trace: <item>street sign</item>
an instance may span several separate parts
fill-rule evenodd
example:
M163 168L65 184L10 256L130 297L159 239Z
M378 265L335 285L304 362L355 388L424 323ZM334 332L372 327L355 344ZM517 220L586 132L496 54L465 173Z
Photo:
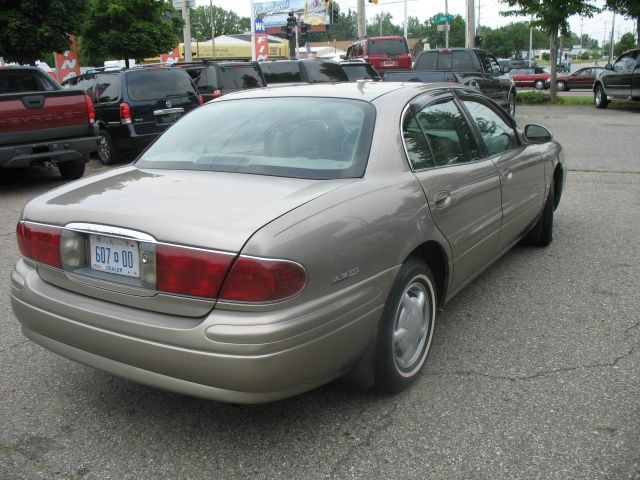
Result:
M442 25L437 25L437 31L450 31L450 25L446 24L440 24Z
M181 10L182 8L182 0L173 0L172 3L173 3L173 7L177 10ZM189 8L196 8L196 0L186 0L188 9Z
M453 15L438 15L434 17L434 21L437 23L446 23L451 22L452 18L453 20Z

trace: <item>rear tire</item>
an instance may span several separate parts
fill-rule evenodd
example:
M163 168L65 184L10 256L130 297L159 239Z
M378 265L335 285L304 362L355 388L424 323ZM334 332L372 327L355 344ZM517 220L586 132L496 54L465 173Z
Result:
M553 237L554 197L555 193L554 188L554 181L552 180L549 191L541 217L530 231L524 238L522 243L541 247L546 247L551 244Z
M602 85L598 84L595 88L594 93L594 103L597 109L605 109L608 105L608 99L606 94Z
M416 379L422 368L431 348L437 309L436 285L432 273L426 264L421 260L411 257L402 265L390 292L386 303L378 333L376 353L376 363L375 386L380 390L391 393L399 392L405 389Z
M110 134L105 130L100 130L97 146L97 155L100 162L105 165L109 165L113 164L117 161L118 153L117 149Z
M85 169L85 162L80 163L66 162L61 164L57 165L60 173L63 178L69 180L75 180L80 178L84 175Z
M544 82L541 80L539 80L535 82L534 86L536 90L543 90L544 88Z

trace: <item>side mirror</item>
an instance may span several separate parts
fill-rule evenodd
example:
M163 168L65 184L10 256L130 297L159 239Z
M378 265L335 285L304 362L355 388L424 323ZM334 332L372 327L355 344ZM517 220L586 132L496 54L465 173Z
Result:
M510 66L505 65L505 66L502 67L502 71L503 73L507 73L512 70L511 69Z
M549 142L553 139L550 131L544 127L539 125L531 124L525 126L524 132L524 136L526 140L532 143L541 144Z
M607 70L613 70L613 65L611 63L607 63L604 68Z

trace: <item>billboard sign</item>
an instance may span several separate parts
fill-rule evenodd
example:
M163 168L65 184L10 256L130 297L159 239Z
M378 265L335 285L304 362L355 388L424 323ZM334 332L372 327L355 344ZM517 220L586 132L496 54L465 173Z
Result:
M310 25L328 25L330 22L329 1L319 0L268 0L264 1L258 0L254 0L254 17L256 20L261 19L265 29L277 27L286 26L288 14L292 12L303 22Z

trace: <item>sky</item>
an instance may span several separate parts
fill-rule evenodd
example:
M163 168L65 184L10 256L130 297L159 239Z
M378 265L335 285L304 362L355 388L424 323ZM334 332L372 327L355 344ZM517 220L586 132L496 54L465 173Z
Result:
M508 8L498 0L476 0L476 16L478 4L480 4L480 23L485 26L496 27L512 22L526 19L527 18L507 17L500 16L499 12ZM608 38L610 34L613 14L608 10L591 18L584 18L582 26L582 31L597 39L601 44L605 34L605 24ZM365 6L367 19L372 19L378 12L389 12L393 17L392 22L399 25L403 24L404 0L379 0L378 6L365 1ZM444 10L445 0L407 0L408 16L418 17L422 21ZM213 4L225 9L234 11L241 16L250 16L250 0L213 0ZM624 19L621 15L616 15L614 36L617 40L623 34L627 32L635 33L635 25L633 21ZM461 15L464 19L466 12L466 0L448 0L449 13ZM336 0L343 12L349 9L356 11L357 0ZM581 26L581 17L570 17L570 26L573 32L579 35ZM198 5L209 5L209 0L196 0ZM595 2L600 6L604 5L604 0L599 0ZM257 4L261 0L255 0Z

